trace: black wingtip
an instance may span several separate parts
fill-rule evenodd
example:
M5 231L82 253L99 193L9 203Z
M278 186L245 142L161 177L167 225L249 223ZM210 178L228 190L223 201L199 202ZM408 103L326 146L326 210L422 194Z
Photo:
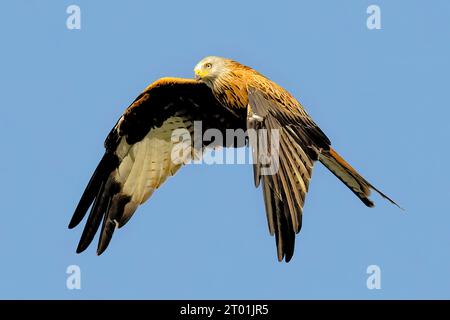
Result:
M68 229L72 229L76 227L76 226L80 223L76 221L72 218L68 225Z
M84 205L82 201L80 201L69 223L68 228L71 229L75 228L83 219L89 207L85 204ZM90 206L92 202L95 198L92 197L92 199L89 199L89 206Z
M94 201L103 182L105 182L109 175L117 166L119 161L118 157L114 154L106 151L96 168L81 197L79 202L69 223L68 228L71 229L75 228L82 221L88 210L91 205Z
M98 257L100 255L106 250L110 243L114 232L117 227L118 227L118 223L116 219L112 218L107 215L104 220L97 249L97 253ZM115 211L112 212L115 213Z
M285 255L284 259L286 263L289 263L293 257L294 253L295 243L295 233L293 236L291 235L290 243L289 244L285 249Z
M286 255L285 258L285 263L289 263L291 260L293 256L293 254L289 255Z
M96 252L99 257L105 250L106 250L109 245L112 238L113 232L114 231L110 232L109 231L105 234L106 233L103 233L98 245L97 252Z
M282 252L277 255L278 262L283 262L283 259L285 263L289 263L292 259L294 254L294 248L293 246L289 249L285 249L283 250L287 250Z
M275 235L277 247L278 257L278 261L281 262L284 260L287 264L291 260L294 254L295 242L295 234L290 218L286 216L285 211L286 213L288 209L286 205L284 208L284 212L279 212Z
M86 236L84 238L83 236L79 243L77 247L76 252L77 254L81 253L87 249L92 241L92 239L87 239Z

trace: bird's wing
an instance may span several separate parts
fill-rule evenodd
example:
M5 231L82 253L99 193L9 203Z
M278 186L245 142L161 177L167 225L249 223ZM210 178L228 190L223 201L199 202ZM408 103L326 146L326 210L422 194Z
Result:
M194 80L171 78L164 78L157 81L144 90L126 110L108 136L105 142L106 152L98 165L81 198L68 227L72 228L80 223L90 207L90 212L76 252L83 252L92 241L101 223L102 224L97 253L101 254L108 246L115 228L123 226L131 217L139 205L146 201L161 184L181 167L185 157L189 158L193 154L188 150L194 145L199 146L193 139L194 121L202 121L202 133L209 128L215 128L223 131L227 128L245 127L245 116L243 122L220 105L206 85ZM183 133L188 135L187 143L181 143ZM183 129L178 137L171 134L178 129Z
M292 112L292 104L287 106L259 89L249 88L249 100L247 122L248 129L267 129L265 130L258 130L258 134L252 135L249 130L250 145L252 146L254 168L255 186L262 182L262 186L270 234L275 234L279 262L283 259L287 262L291 259L294 251L295 235L300 231L302 223L302 211L314 163L317 159L321 148L329 148L329 140L306 113L302 109ZM267 161L269 155L272 161Z

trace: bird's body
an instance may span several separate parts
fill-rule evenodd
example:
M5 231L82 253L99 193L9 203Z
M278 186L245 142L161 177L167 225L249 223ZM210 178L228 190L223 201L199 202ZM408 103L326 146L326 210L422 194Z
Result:
M121 227L127 222L141 203L145 202L167 177L175 174L182 164L174 162L171 156L175 143L172 138L173 130L184 129L192 136L195 121L202 121L202 130L216 129L223 133L228 129L263 129L279 132L278 169L274 174L262 174L261 165L257 160L254 165L255 185L262 184L270 233L276 236L278 259L289 261L293 255L295 236L301 229L302 211L314 163L318 159L357 195L370 208L374 203L368 198L371 188L393 203L394 202L374 187L360 175L332 149L330 141L309 116L301 105L289 92L251 68L231 60L217 57L206 57L195 67L196 79L162 78L146 88L126 110L105 141L106 152L93 175L68 226L72 228L80 222L91 205L91 210L77 250L81 252L87 248L102 223L99 245L97 251L99 255L106 249L116 227ZM224 143L225 147L237 147L242 145ZM261 145L257 137L251 147Z

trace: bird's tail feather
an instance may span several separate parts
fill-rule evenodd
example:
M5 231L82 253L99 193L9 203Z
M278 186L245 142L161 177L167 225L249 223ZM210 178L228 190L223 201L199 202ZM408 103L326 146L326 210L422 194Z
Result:
M398 207L401 208L396 202L371 184L363 177L349 164L333 149L331 148L328 150L323 150L319 157L320 162L338 178L368 207L373 207L374 205L373 201L369 199L372 190L376 191L381 196Z

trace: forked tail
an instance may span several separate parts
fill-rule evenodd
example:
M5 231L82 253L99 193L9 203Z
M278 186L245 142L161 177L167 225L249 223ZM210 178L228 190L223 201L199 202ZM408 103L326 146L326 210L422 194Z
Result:
M366 180L332 148L322 152L319 157L320 162L324 165L338 178L366 205L373 208L374 204L369 198L372 189L396 206L402 209L396 202L372 185Z

